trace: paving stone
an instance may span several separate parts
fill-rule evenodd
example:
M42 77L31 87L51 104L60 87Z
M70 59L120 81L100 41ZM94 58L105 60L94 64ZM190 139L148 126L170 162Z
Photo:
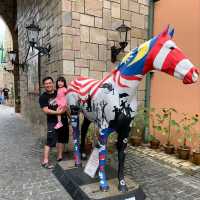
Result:
M20 117L14 114L14 109L0 105L0 120L1 121L0 134L1 139L0 144L0 200L44 200L42 199L55 200L57 199L62 200L70 200L72 199L49 170L43 169L40 165L40 161L42 153L42 149L41 140L36 136L31 133L30 128L24 120Z
M200 170L200 166L193 166L190 168L194 171Z
M143 188L146 193L148 199L157 200L155 199L164 200L187 199L192 200L196 198L200 195L200 178L199 173L194 176L189 175L178 169L173 168L169 166L165 166L157 160L151 159L147 159L148 156L142 157L138 156L137 148L133 149L129 147L126 163L126 171L125 169L126 174L131 175L135 181L137 181L142 184Z
M137 153L138 151L137 155L143 155L143 157L148 156L148 158L154 158L159 160L163 162L173 166L176 167L183 169L189 172L194 172L199 170L200 172L200 166L196 166L196 165L189 161L187 161L180 159L177 158L176 155L170 155L163 153L165 152L160 152L160 150L157 150L151 149L147 147L139 146L141 147L134 147L130 146L130 148L135 150Z
M185 162L181 163L181 166L184 167L192 167L194 165L192 163L188 162Z
M71 198L51 172L51 171L43 169L40 165L40 160L42 153L42 140L37 136L31 133L31 129L21 117L15 114L12 108L0 106L0 119L1 123L0 132L0 160L0 200L58 200L71 200ZM162 163L157 158L148 156L151 149L141 147L136 149L129 146L125 166L125 175L128 176L142 186L147 196L146 200L196 200L200 199L200 173L199 166L193 167L196 171L192 174L185 173L184 171L178 169ZM108 156L112 157L113 166L117 167L117 153ZM55 155L52 154L51 158L55 160ZM141 153L145 149L145 154ZM161 155L164 153L160 152L158 153Z

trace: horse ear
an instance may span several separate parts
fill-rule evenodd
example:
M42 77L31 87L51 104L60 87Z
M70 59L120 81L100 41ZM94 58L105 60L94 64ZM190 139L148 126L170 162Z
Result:
M174 28L170 28L169 26L168 33L170 36L172 38L174 34Z
M174 32L174 28L170 27L170 25L168 25L161 34L162 36L167 35L169 35L172 39Z
M158 35L160 36L164 36L168 34L169 26L169 25Z

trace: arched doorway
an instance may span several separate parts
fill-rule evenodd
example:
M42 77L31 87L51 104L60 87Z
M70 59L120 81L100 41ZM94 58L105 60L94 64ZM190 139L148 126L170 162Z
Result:
M0 103L3 103L10 106L14 106L14 78L13 67L8 58L8 54L7 52L13 49L13 43L12 36L9 29L2 18L0 16L0 30L1 28L0 37L0 91L4 91L0 93L2 93L1 96L1 101ZM4 98L3 98L2 99L2 94L4 94ZM6 96L9 99L5 98Z
M9 30L12 37L12 47L14 50L18 50L18 32L16 22L17 24L17 1L15 0L11 0L9 1L5 0L1 0L0 15L2 19L3 19ZM14 98L15 98L14 102L15 108L15 112L20 112L20 97L19 72L19 66L15 65L14 68L13 72L14 80Z

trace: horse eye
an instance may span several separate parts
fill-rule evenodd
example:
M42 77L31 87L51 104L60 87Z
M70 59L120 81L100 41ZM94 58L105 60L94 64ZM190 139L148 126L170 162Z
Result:
M171 46L173 47L168 48L171 50L175 49L175 47Z

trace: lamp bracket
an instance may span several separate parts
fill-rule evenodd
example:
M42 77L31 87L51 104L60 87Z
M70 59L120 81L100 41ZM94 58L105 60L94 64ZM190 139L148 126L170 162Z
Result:
M123 51L128 44L128 42L121 42L119 43L120 47L118 49L116 46L112 46L111 49L111 61L112 63L116 62L117 58L117 55L122 51Z
M3 69L8 72L14 74L14 70L13 70L9 69L11 70L7 69L6 68L5 66Z
M49 44L48 43L47 47L35 46L33 47L36 48L38 50L41 55L47 55L49 58L50 56L51 45Z

